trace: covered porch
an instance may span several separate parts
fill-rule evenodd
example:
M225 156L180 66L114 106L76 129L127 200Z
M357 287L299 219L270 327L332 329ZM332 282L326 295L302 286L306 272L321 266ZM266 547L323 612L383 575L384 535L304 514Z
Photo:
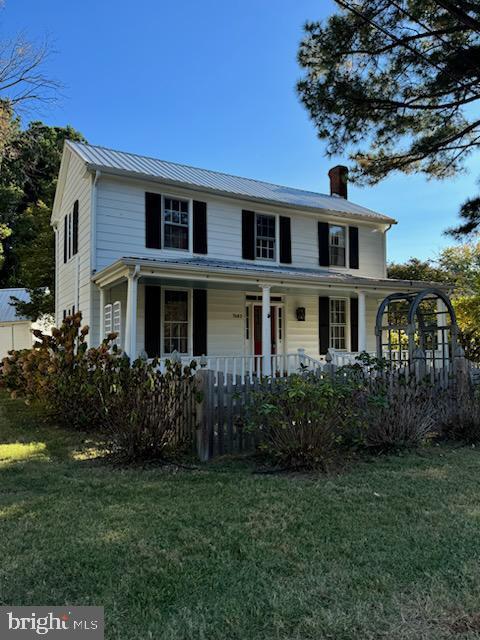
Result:
M140 258L124 258L94 276L98 300L98 334L92 338L98 343L111 331L118 333L118 344L132 359L140 356L165 360L174 354L185 362L196 359L198 363L211 369L243 377L258 375L281 375L297 370L301 364L314 369L323 363L328 352L336 364L344 364L363 351L376 352L375 317L380 303L386 295L399 288L399 281L377 280L322 270L287 269L270 266L239 264L202 259L166 260L148 260ZM408 291L421 283L401 283Z

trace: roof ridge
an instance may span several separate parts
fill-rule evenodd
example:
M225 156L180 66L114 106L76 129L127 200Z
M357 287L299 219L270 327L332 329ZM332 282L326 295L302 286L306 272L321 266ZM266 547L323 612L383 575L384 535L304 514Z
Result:
M113 148L100 145L85 143L78 141L67 141L71 144L77 146L91 147L111 152L133 156L139 158L170 164L180 167L196 170L209 173L217 174L232 178L250 181L259 184L263 184L275 187L280 187L285 189L294 190L302 193L336 199L339 197L323 193L289 186L249 177L237 175L223 171L214 170L169 160L165 160L157 157Z

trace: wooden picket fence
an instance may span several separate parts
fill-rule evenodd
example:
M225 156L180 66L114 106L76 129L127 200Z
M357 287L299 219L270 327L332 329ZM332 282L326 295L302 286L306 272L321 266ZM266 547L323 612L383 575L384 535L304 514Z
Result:
M258 378L252 380L231 374L216 373L211 370L199 370L196 374L197 393L200 400L197 405L197 432L196 436L197 452L200 459L204 461L218 455L240 453L252 450L255 445L253 437L245 428L244 418L250 395L261 386Z
M195 385L197 392L196 417L196 432L195 436L197 455L203 461L225 454L237 454L252 451L256 444L254 436L246 427L245 414L252 394L261 389L271 389L283 379L279 377L263 378L263 379L238 376L201 368L195 375ZM365 382L374 386L380 379L391 388L398 384L408 384L413 392L419 384L428 384L430 388L439 393L450 391L450 398L453 403L458 387L476 380L477 369L468 362L461 351L451 363L441 368L430 367L423 359L418 359L412 366L380 371L376 370L358 372ZM323 367L317 369L312 373L320 380L333 376L338 383L351 374L342 373L342 367L327 362Z

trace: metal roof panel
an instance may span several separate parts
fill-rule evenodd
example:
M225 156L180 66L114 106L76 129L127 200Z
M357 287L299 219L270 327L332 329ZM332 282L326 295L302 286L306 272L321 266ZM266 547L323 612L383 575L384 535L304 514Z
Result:
M361 206L340 197L334 196L278 185L249 178L239 177L224 173L161 160L135 154L77 142L68 141L67 145L78 153L83 160L92 167L107 171L117 171L149 177L155 179L175 182L199 189L206 189L232 196L265 201L296 207L327 211L343 215L351 215L387 223L394 223L394 219Z

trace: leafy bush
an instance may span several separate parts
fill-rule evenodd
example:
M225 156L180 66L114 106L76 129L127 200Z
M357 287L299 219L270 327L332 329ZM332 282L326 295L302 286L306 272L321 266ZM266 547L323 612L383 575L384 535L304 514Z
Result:
M378 378L369 384L363 399L363 421L366 426L363 435L363 442L365 447L383 452L388 451L419 446L438 432L439 428L438 393L435 389L427 384L417 384L412 381L408 382L398 378L392 383L387 379Z
M34 349L12 352L3 360L1 383L15 396L22 397L45 410L54 421L64 427L84 430L93 429L102 433L111 451L126 460L136 460L164 456L177 450L193 437L194 405L194 363L184 369L176 362L168 362L164 373L159 372L157 361L149 362L139 359L133 363L112 343L117 334L111 333L98 348L87 348L88 327L81 328L81 313L67 318L59 329L53 329L51 337L35 331L38 342Z
M480 401L479 390L475 389L471 384L455 391L457 393L450 393L446 394L442 401L440 422L442 435L447 439L452 440L456 440L470 444L476 444L480 443Z
M117 368L109 380L110 387L102 392L102 406L104 410L104 421L106 437L109 449L116 456L126 461L173 458L191 445L195 419L194 404L196 394L194 378L195 362L185 367L174 361L167 361L165 371L162 375L156 368L156 362L151 363L138 359L131 366Z
M269 460L283 467L294 468L326 468L338 455L339 450L351 439L351 429L353 424L358 424L358 417L356 413L356 389L347 383L339 384L329 379L320 379L312 373L293 374L286 379L276 380L271 385L267 383L253 395L248 414L249 427L255 434L259 442L259 449Z
M27 402L36 401L43 406L53 419L62 426L84 430L97 428L101 422L102 407L97 387L103 383L103 372L124 358L115 346L111 349L111 344L117 335L111 333L99 348L88 348L86 337L90 328L81 326L81 313L65 318L61 327L52 329L52 335L46 335L38 331L33 331L38 343L33 349L12 352L2 361L2 384L15 396L24 397Z
M291 376L287 379L265 384L253 397L249 413L250 428L256 434L260 451L271 461L288 468L326 468L332 462L361 449L380 453L418 446L438 434L440 406L438 392L427 384L417 385L397 376L390 377L377 363L372 363L379 375L375 376L358 363L349 367L342 367L336 375L323 378L307 372Z

